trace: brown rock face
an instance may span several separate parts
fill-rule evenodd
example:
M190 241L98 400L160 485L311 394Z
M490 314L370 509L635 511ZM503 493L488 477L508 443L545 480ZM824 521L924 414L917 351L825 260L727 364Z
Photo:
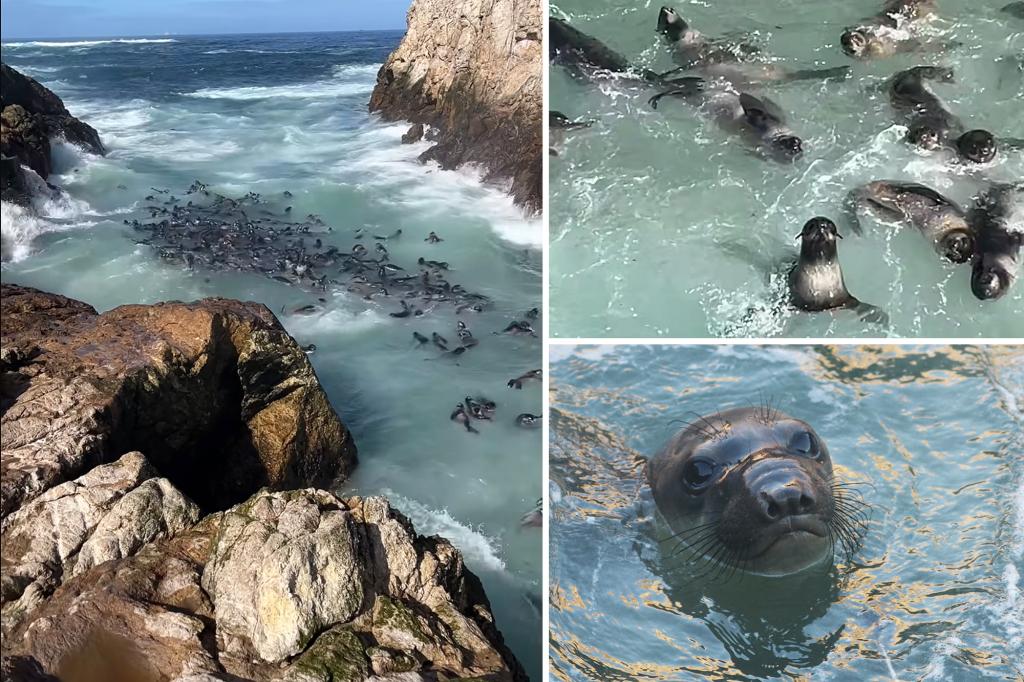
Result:
M542 208L542 84L541 13L539 0L414 0L407 14L408 30L399 47L391 54L380 69L369 106L386 120L403 120L430 125L438 129L436 144L422 155L421 160L435 160L448 170L470 162L484 166L487 180L511 180L511 192L518 203L531 211Z
M356 449L349 434L330 405L305 354L263 305L212 298L190 304L126 305L101 315L83 303L20 286L4 285L0 289L0 448L0 516L4 516L51 488L125 452L141 451L162 475L207 511L228 508L264 486L275 488L324 485L350 472L356 461Z
M149 545L135 555L96 566L66 582L5 641L5 664L66 679L141 680L278 680L296 682L360 681L388 675L406 675L395 679L450 680L469 678L506 682L526 680L521 667L503 643L478 580L463 565L461 556L445 539L417 537L409 522L380 498L342 500L324 491L301 490L286 492L263 491L241 505L206 518L190 530Z

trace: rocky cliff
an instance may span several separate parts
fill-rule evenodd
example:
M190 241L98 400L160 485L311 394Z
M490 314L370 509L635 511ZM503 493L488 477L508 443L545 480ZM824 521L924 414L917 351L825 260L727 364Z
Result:
M539 0L414 0L407 14L408 30L399 47L390 55L380 69L369 106L386 120L403 120L431 126L434 145L420 157L424 160L435 160L448 170L470 162L486 168L486 180L511 182L511 192L518 203L531 210L540 210L542 199L542 81L541 10Z
M384 499L341 499L316 487L346 476L355 464L355 445L331 407L306 356L265 306L221 299L118 308L101 315L82 302L22 287L3 284L0 288L0 543L0 621L2 645L3 680L285 680L297 682L363 680L525 679L519 664L503 643L478 580L463 565L461 555L443 538L422 538Z
M6 64L0 63L0 171L0 190L3 200L26 204L30 197L27 183L19 166L27 166L45 180L52 170L50 139L59 137L97 154L104 154L105 150L96 131L70 114L59 97L33 79L20 73Z

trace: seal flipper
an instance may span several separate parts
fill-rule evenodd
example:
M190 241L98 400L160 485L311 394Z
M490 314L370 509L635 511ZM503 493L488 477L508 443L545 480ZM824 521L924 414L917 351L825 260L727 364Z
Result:
M877 306L862 302L851 296L849 302L846 307L855 311L863 321L885 327L889 326L889 316L884 310Z
M748 93L740 93L739 101L747 121L757 129L765 128L765 121L772 121L780 125L785 123L785 116L780 107L770 100L766 99L760 99Z
M703 91L704 83L704 79L693 77L684 78L667 81L666 84L676 86L671 89L658 94L650 98L648 102L653 109L657 109L660 99L668 96L686 98L691 97Z
M837 68L799 70L791 72L785 75L782 80L786 82L804 80L846 80L851 74L852 70L850 66L835 67Z
M849 226L854 233L859 236L863 236L864 232L859 219L859 211L867 202L866 188L860 187L852 190L848 193L843 205L843 213Z

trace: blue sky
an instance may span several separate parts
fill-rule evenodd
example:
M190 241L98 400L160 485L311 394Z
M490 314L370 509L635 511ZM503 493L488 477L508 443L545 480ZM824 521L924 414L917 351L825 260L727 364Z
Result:
M136 36L171 34L287 32L296 31L334 31L376 29L404 29L406 12L411 0L81 0L0 0L3 39Z

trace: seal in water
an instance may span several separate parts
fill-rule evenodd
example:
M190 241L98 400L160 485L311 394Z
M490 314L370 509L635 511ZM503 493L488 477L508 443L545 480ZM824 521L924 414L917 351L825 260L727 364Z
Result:
M1021 264L1021 249L1024 244L1024 226L1019 222L1011 230L1011 217L1014 211L1015 200L1024 192L1024 185L995 184L979 197L970 217L977 236L977 251L972 264L971 287L973 293L979 300L995 300L1006 294L1017 278Z
M801 233L801 248L798 261L789 272L788 280L791 303L798 309L813 312L845 308L855 310L863 320L884 325L888 323L888 316L878 307L864 303L851 295L847 289L838 257L837 240L841 237L835 224L827 218L815 217L805 223Z
M843 52L851 57L862 58L888 57L898 53L918 50L921 46L921 42L910 37L906 30L915 23L931 17L935 14L935 0L887 0L881 12L864 20L859 26L847 28L841 36L840 41Z
M889 89L891 103L896 110L902 113L908 126L907 140L919 147L929 150L952 146L962 158L975 163L988 163L996 156L997 148L995 136L990 132L978 129L965 132L961 120L946 109L940 100L925 86L925 81L951 82L953 78L953 70L947 67L929 66L918 66L899 72L890 80Z
M659 74L663 78L685 70L697 70L701 76L708 78L721 77L740 87L756 83L813 79L844 79L849 76L850 68L846 66L835 68L790 71L766 62L757 47L746 43L707 38L690 26L688 22L672 8L663 6L658 14L657 30L671 47L674 61L679 64L678 68Z
M965 212L954 202L929 187L920 184L883 180L872 182L851 191L847 199L847 211L854 233L862 234L858 216L858 209L869 209L883 217L911 224L933 243L936 252L952 263L964 263L970 260L974 254L975 246L974 234Z
M832 560L837 546L851 554L858 547L863 530L864 503L849 496L848 489L835 481L829 449L811 425L769 407L735 408L700 418L677 433L647 464L646 473L657 508L674 533L673 537L697 556L703 556L715 567L770 576L789 575Z
M744 138L767 156L778 161L789 162L796 160L803 153L803 142L786 124L785 116L780 107L766 98L758 98L747 93L736 93L728 91L720 91L706 96L706 105L711 115L721 127ZM649 104L656 109L661 98L668 96L680 96L691 100L694 93L678 89L672 89L654 96L649 100Z
M515 422L518 426L526 428L533 428L540 427L542 423L542 416L528 413L522 413L516 417Z
M1024 19L1024 2L1012 2L1001 8L1001 11L1009 14L1018 18Z

